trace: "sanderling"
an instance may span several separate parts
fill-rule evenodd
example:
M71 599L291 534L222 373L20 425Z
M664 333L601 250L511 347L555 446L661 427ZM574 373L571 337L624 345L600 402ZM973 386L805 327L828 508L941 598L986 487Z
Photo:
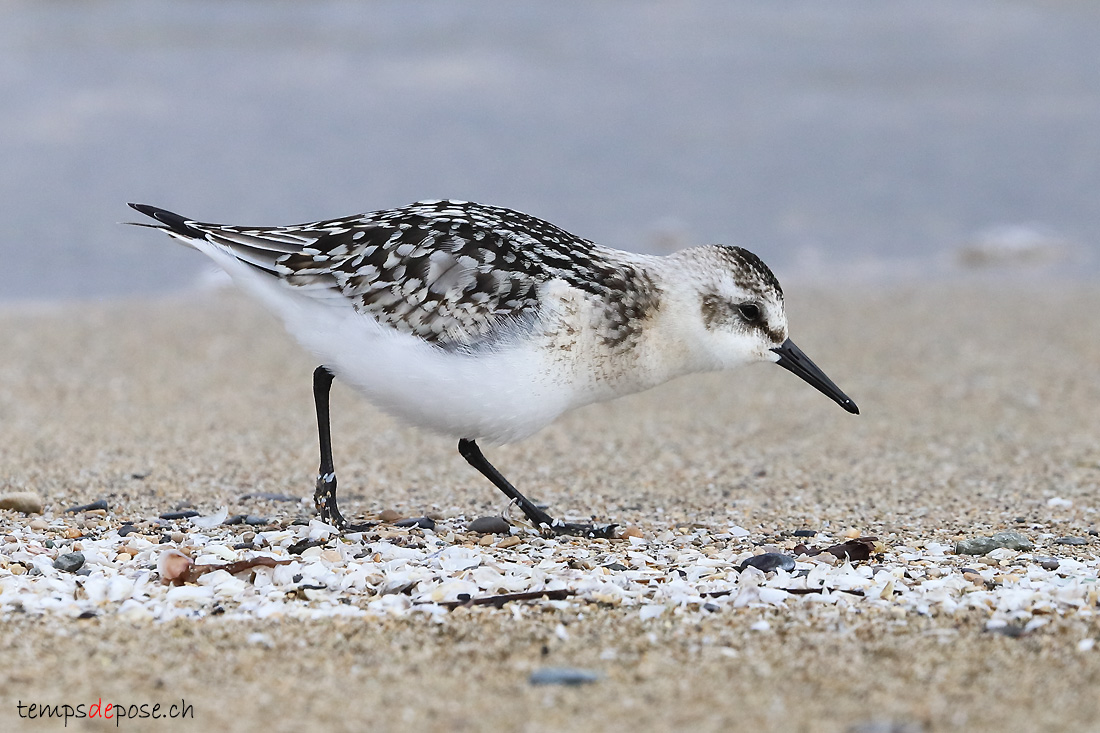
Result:
M640 391L688 373L728 369L754 361L777 362L856 415L857 407L789 338L781 285L758 256L740 247L720 245L692 247L667 256L647 256L599 246L542 220L509 209L451 200L432 200L381 211L292 226L270 227L227 226L198 222L152 206L129 204L160 223L151 225L203 252L229 273L238 285L281 317L290 333L320 360L313 379L320 448L320 465L314 498L321 519L343 530L351 528L338 508L329 429L329 389L334 376L350 384L380 408L412 424L457 438L460 455L519 506L534 524L560 534L611 536L615 525L604 527L558 521L525 497L486 460L476 440L499 444L526 438L572 408Z

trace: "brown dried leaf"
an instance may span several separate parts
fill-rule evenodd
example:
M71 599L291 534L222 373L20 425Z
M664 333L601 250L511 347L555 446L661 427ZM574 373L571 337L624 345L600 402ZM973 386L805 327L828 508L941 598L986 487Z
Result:
M878 537L865 537L850 540L827 548L823 551L829 553L841 560L846 558L853 562L857 562L869 560L873 552L875 543Z
M802 555L813 556L823 553L828 553L842 560L846 558L854 562L870 560L871 555L886 549L877 536L868 536L850 540L821 549L811 548L801 543L792 550L795 557Z

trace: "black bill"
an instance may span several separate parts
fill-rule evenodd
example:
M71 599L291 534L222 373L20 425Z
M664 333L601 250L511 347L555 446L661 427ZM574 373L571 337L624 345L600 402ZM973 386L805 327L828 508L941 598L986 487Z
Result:
M835 401L848 412L854 414L859 414L859 410L855 403L836 386L791 340L787 339L782 345L770 350L779 355L778 365L790 371Z

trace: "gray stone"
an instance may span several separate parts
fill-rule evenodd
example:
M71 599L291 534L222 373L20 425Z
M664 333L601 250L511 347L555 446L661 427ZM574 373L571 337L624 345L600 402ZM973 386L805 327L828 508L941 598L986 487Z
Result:
M1066 545L1072 545L1076 546L1089 544L1087 538L1071 536L1065 536L1055 540L1055 544Z
M434 530L436 525L435 521L425 516L417 517L402 519L394 522L395 526L409 528L419 528L423 529Z
M959 541L955 547L955 554L978 555L984 555L999 547L990 537L981 537L969 539Z
M101 499L87 504L73 506L65 509L63 513L76 513L97 510L108 510L109 508L106 500Z
M160 516L161 519L170 520L186 519L188 518L200 516L200 512L193 510L182 510L180 511L175 511L162 513Z
M506 520L499 516L487 516L477 518L467 524L467 531L483 534L508 534L510 531L510 526Z
M1004 548L1020 551L1033 549L1033 543L1020 533L1015 531L1002 531L995 534L991 537L982 537L966 539L956 543L955 554L984 555L995 549Z
M742 571L749 567L754 567L764 572L771 572L780 569L790 571L795 568L795 560L789 556L776 552L768 552L747 559L741 563L738 569Z
M74 573L81 569L85 561L84 555L80 552L71 552L59 556L53 563L53 567L59 570L66 572Z
M8 509L21 512L25 514L30 514L34 513L41 514L44 509L44 502L42 498L33 492L18 492L15 493L0 495L0 509Z
M1057 570L1060 564L1058 559L1051 557L1045 557L1041 558L1036 558L1042 568L1050 571Z
M576 686L598 682L601 678L601 674L592 671L574 668L554 667L545 667L533 671L529 677L529 684L534 685L555 685Z
M252 526L260 526L268 524L272 522L269 518L257 515L247 514L236 514L227 518L223 523L225 525L235 525L246 524Z

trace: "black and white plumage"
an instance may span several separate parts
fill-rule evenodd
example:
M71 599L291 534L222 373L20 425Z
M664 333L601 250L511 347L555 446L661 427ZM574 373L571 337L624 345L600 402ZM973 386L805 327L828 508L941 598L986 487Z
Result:
M414 424L463 439L467 461L479 465L469 448L477 438L499 443L525 438L571 408L645 389L686 373L729 368L752 361L777 361L855 413L855 405L788 340L781 285L766 265L747 249L718 245L691 248L666 257L640 255L599 246L534 217L503 208L445 199L297 226L247 227L201 223L148 205L130 204L159 222L159 228L210 256L241 286L282 317L289 331L321 360L326 372L350 383L383 409ZM323 381L325 403L322 454L327 432L327 382Z
M541 285L556 277L606 303L602 327L609 345L626 341L657 301L654 286L643 269L607 256L610 252L539 219L512 210L459 201L426 201L399 208L295 226L273 227L245 227L183 222L183 239L194 239L197 233L247 263L314 297L351 305L386 326L447 349L464 349L500 336L539 309ZM134 206L156 218L157 212Z

